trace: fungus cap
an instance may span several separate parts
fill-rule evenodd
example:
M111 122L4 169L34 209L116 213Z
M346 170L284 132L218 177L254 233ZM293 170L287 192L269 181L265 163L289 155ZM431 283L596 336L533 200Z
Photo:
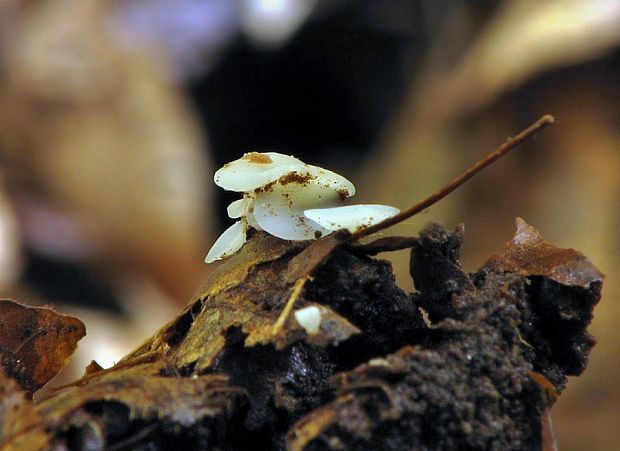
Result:
M304 215L315 223L331 232L342 229L346 229L353 233L359 230L376 224L390 217L394 216L401 211L397 208L385 205L368 204L357 204L330 208L322 208L305 210Z
M243 220L238 221L224 231L214 243L208 253L205 259L205 263L209 263L226 258L234 254L242 247L246 240L248 226L246 221L242 219Z
M301 178L311 177L331 188L351 196L355 194L355 188L349 180L331 171L315 166L309 165L294 157L274 152L259 153L252 152L244 154L242 158L226 164L214 173L214 182L225 190L248 193L258 190L278 181L282 178L283 183L296 177Z
M225 165L214 174L214 182L226 190L242 192L243 198L232 202L227 209L229 217L240 220L227 229L216 241L205 259L207 263L225 258L239 250L246 240L249 227L264 231L278 238L288 240L312 240L340 229L347 229L353 232L377 223L398 213L398 208L380 205L362 205L338 206L341 201L355 194L355 188L350 181L336 173L319 167L306 164L294 157L273 152L261 153L254 152L246 154L241 158Z
M233 201L227 208L227 213L230 218L235 219L246 216L250 209L252 204L252 200L248 197L244 197L244 198Z
M310 240L329 233L329 231L304 215L305 210L327 206L336 206L341 198L342 194L331 186L321 180L311 177L299 178L286 184L276 183L269 190L257 194L253 206L253 214L257 222L262 229L279 238L289 240Z

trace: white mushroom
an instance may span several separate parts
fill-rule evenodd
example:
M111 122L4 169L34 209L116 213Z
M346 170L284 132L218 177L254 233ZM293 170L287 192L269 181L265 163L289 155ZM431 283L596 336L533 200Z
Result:
M355 194L355 187L349 180L329 170L306 164L294 157L273 152L261 153L247 153L240 159L227 164L216 172L214 178L216 184L228 190L245 192L244 198L231 203L228 208L228 213L231 218L246 217L249 224L257 229L261 229L281 239L294 240L307 240L314 239L330 232L319 225L310 220L303 214L304 210L326 206L335 206L341 199Z
M227 207L227 212L229 217L234 219L239 218L245 218L249 226L250 226L257 230L262 230L262 229L255 219L253 212L254 199L246 195L244 198L234 201Z
M246 221L243 219L234 224L224 231L212 246L205 259L206 264L218 260L223 259L232 255L238 251L246 241L248 225Z
M302 173L307 170L308 165L294 157L273 152L262 153L253 152L244 154L242 158L226 164L214 173L214 180L215 184L229 191L242 192L250 192L267 185L277 180L282 176L288 173L296 171Z
M256 220L262 229L279 238L290 240L306 240L315 239L330 232L305 216L303 211L324 206L336 206L342 197L350 196L350 182L342 177L342 182L331 176L328 180L322 178L309 175L300 178L295 172L287 181L274 184L269 189L257 194L254 203L253 213Z
M306 164L294 157L273 152L263 153L251 152L221 168L214 174L214 182L224 189L243 193L243 198L231 203L227 209L229 217L241 220L224 232L215 243L206 258L207 263L228 257L237 251L245 242L249 226L264 231L278 238L289 240L311 240L343 228L353 232L377 223L398 213L398 209L380 205L366 205L338 206L342 199L355 195L355 188L349 180L329 170Z
M308 335L314 335L318 333L320 329L321 319L321 312L319 308L315 306L310 306L295 311L294 316L296 320L299 324L305 330Z
M305 210L304 215L322 227L329 230L330 232L342 229L346 229L351 232L355 232L362 229L378 223L399 213L400 210L394 207L383 205L372 205L359 204L355 205L342 206L331 208L324 208Z
M227 207L227 211L229 218L236 219L247 215L252 204L252 199L248 197L244 197L244 198L234 201Z

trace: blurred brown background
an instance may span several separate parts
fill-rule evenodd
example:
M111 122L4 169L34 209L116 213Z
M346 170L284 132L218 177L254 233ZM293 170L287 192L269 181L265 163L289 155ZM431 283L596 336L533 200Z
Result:
M53 304L58 310L76 314L86 322L88 334L73 365L78 373L92 357L108 367L177 312L210 270L202 261L211 242L228 223L224 206L233 198L210 183L214 168L249 151L277 150L342 172L358 185L358 200L406 207L435 189L486 152L546 112L556 115L557 124L440 203L391 232L414 235L428 221L466 225L465 267L472 271L512 235L515 216L523 217L556 244L581 250L608 276L590 331L599 341L585 375L572 381L552 411L561 450L613 450L620 439L620 327L620 280L620 2L613 0L539 2L532 0L485 1L431 0L5 0L0 2L0 293L25 303ZM391 254L402 287L412 290L407 274L407 253Z

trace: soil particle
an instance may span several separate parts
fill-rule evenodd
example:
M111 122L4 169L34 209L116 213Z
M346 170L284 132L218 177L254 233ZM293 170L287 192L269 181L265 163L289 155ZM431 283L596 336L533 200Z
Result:
M301 174L295 171L294 171L280 177L278 181L282 186L292 183L298 184L302 186L306 185L309 181L315 178L315 177L308 173L303 173Z
M249 152L251 153L247 153L243 156L243 160L244 158L252 163L261 164L268 164L273 163L273 160L267 155L263 153L253 152Z

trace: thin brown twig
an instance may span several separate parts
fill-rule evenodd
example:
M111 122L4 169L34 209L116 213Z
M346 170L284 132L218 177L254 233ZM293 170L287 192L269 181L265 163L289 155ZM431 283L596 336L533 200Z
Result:
M546 115L514 137L510 138L496 149L471 166L467 170L440 189L420 202L394 216L374 225L330 242L329 252L325 253L326 257L342 246L389 227L413 216L434 204L451 193L476 174L519 145L532 138L540 131L555 121L554 116ZM276 336L281 330L295 303L301 294L305 284L309 278L309 274L296 280L293 290L284 308L272 328L272 335Z
M351 241L355 241L363 237L374 233L396 224L413 216L434 204L451 193L476 174L521 144L532 138L540 131L555 122L554 117L547 114L514 137L510 138L496 149L480 160L471 166L463 173L433 194L408 209L403 211L398 214L370 227L355 232L351 237Z

